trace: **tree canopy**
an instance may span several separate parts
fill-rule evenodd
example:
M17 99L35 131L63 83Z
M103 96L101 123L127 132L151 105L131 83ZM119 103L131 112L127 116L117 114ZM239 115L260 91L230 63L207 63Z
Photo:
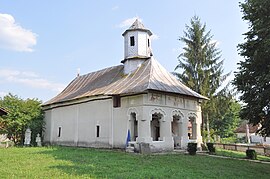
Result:
M184 83L190 88L199 93L211 99L202 103L203 116L203 121L208 123L208 117L213 120L215 116L216 117L219 110L220 109L217 102L216 97L218 90L222 84L229 74L223 74L223 60L221 60L221 51L216 47L216 43L212 39L213 37L210 32L206 30L206 24L202 24L198 16L191 17L190 26L186 25L186 31L184 31L184 36L179 38L180 41L184 42L185 46L183 49L183 53L180 54L178 58L178 64L174 70L180 70L180 73L175 72L174 74ZM225 105L227 108L229 107Z
M0 133L3 134L7 134L8 138L12 139L15 143L16 144L23 144L24 134L28 126L31 129L32 133L32 137L31 144L35 143L35 138L38 133L42 134L43 124L43 113L41 107L41 103L42 102L37 99L28 99L24 100L15 95L9 94L0 99L0 106L4 108L5 108L8 113L8 114L0 117Z
M240 115L242 119L249 120L250 123L255 125L257 124L261 124L261 128L259 132L265 136L270 136L270 47L270 0L247 0L243 3L240 3L240 6L243 13L243 19L249 22L249 31L245 33L245 42L238 46L240 53L240 55L244 57L244 60L239 62L238 70L235 75L235 78L233 83L241 94L240 98L245 104L241 111Z

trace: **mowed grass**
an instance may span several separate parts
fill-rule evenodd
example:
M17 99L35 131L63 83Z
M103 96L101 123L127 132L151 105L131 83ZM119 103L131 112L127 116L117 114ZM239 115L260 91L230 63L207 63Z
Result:
M244 152L235 151L222 149L221 148L217 148L216 150L216 154L220 156L224 156L233 158L246 159L246 153ZM257 153L257 158L258 160L263 161L270 162L270 157L259 155Z
M218 158L202 155L193 156L181 154L144 155L136 154L131 154L120 151L103 150L83 148L59 147L49 147L33 148L0 148L0 178L87 178L269 178L270 174L270 164L265 164L246 161L241 161L233 159L226 159Z

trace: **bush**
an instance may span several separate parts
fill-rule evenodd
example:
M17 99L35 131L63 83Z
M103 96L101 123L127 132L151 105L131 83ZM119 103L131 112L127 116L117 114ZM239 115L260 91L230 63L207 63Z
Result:
M190 155L195 155L197 150L197 143L188 143L187 151L188 151Z
M257 159L257 155L256 151L251 149L247 149L246 152L246 157L249 159L256 160Z
M208 149L205 143L201 143L202 152L203 151L208 151Z
M207 143L207 146L210 154L215 154L215 150L214 143Z

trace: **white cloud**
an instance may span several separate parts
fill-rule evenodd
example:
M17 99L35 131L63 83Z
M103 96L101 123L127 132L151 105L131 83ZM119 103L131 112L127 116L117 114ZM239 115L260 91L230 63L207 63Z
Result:
M160 37L156 34L152 34L151 39L152 40L158 40L159 38Z
M27 71L22 71L6 69L0 69L0 80L3 80L8 82L21 84L35 88L43 89L47 89L53 91L59 92L63 90L65 86L64 84L52 82L42 78L37 74L35 72Z
M138 17L133 17L122 21L122 22L117 26L121 28L126 28L131 26L135 21L137 19L142 22L142 19Z
M34 33L29 30L25 29L15 22L15 20L12 15L6 14L0 14L0 48L23 52L30 52L34 51L32 47L37 43L36 37L37 39L37 34Z

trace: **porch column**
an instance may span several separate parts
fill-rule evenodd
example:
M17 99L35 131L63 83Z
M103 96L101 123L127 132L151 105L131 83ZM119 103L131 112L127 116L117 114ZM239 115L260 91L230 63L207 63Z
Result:
M201 111L199 111L195 114L197 114L196 125L196 132L198 147L201 148L202 141L201 128L202 120Z
M172 116L162 116L162 118L160 120L160 135L162 139L162 141L166 142L167 143L173 147L174 142L173 139L172 132L171 119L170 117Z
M192 138L190 139L196 140L197 138L197 130L198 132L197 128L197 124L195 119L192 123Z
M178 143L180 148L184 147L183 146L183 119L179 119L181 120L177 121L178 129L177 139L176 143Z
M152 142L150 124L150 120L149 116L141 115L139 116L138 117L138 135L137 142L139 143L143 142L147 143L151 143Z
M183 121L181 126L182 136L181 134L182 139L181 148L187 148L187 145L189 141L188 136L188 118L184 117L186 118L183 118Z

